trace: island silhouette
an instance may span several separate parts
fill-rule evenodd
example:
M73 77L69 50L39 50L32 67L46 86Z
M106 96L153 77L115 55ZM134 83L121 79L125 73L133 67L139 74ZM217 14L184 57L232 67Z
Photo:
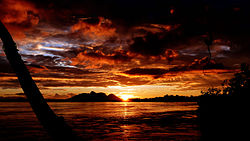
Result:
M76 95L68 99L64 99L67 101L76 102L121 102L122 100L122 99L113 94L106 95L105 93L97 93L93 91L89 92L91 93L84 93Z

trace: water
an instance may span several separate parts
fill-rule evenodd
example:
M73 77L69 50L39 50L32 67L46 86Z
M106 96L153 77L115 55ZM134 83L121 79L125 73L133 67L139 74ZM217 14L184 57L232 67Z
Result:
M83 140L129 140L199 140L200 136L199 128L197 120L196 111L198 107L197 103L193 102L49 102L49 104L54 111L59 115L64 116L66 122L72 126L72 127ZM23 102L0 102L0 141L11 140L51 140L39 123L31 109L29 103Z

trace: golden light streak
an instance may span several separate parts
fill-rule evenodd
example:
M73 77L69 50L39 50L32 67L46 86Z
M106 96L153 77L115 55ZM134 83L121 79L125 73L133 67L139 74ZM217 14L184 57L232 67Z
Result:
M133 95L127 95L125 94L120 96L123 101L128 101L128 99L133 97Z

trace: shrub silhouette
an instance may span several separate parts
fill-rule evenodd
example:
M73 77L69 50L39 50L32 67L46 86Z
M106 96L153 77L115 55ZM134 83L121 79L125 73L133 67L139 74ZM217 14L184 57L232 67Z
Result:
M248 134L245 127L247 123L249 123L248 103L249 101L249 89L250 75L249 66L245 63L241 65L241 71L235 74L232 79L226 80L222 83L223 89L215 88L210 88L206 91L201 91L202 95L200 97L198 104L199 106L198 113L200 120L201 128L202 140L244 140Z
M234 74L234 76L232 79L226 80L222 83L223 88L222 90L218 88L208 88L208 90L206 91L201 91L201 94L204 96L223 96L221 95L228 96L238 96L236 97L245 96L249 96L247 95L249 92L250 74L249 65L245 63L241 64L241 71L238 73Z
M241 64L241 72L237 73L234 75L235 77L229 80L225 80L222 86L226 86L225 87L223 91L223 94L226 94L234 96L247 96L247 95L249 91L250 75L249 65L245 64Z

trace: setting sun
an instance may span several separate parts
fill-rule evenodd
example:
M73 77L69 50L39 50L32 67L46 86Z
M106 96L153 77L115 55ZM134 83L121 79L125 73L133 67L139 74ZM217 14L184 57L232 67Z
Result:
M120 96L123 101L128 101L128 99L134 97L131 95L122 95Z

